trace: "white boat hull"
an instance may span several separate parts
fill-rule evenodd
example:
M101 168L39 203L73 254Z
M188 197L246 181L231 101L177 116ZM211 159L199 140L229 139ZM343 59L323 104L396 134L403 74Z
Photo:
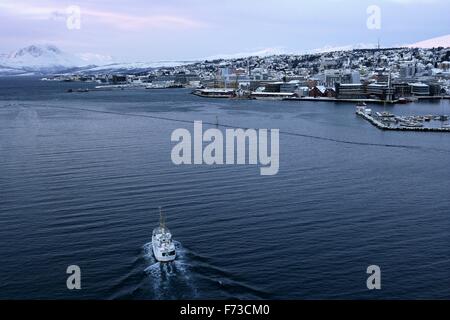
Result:
M164 218L161 212L161 207L160 209L160 226L154 229L152 235L152 249L155 259L160 262L169 262L175 260L176 256L176 249L174 244L172 240L172 236L169 230L165 227L165 223Z
M154 243L152 243L152 247L154 256L157 261L162 262L169 262L175 260L176 256L176 254L174 255L168 255L164 256L163 254Z

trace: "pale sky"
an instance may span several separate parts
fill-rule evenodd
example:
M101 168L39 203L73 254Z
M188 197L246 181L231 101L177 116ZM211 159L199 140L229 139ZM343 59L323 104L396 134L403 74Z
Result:
M363 43L376 43L380 38L382 46L402 45L450 34L450 24L448 20L450 1L446 0L328 0L317 1L291 0L131 0L124 1L94 0L67 1L63 0L0 0L0 53L6 53L31 44L53 44L70 53L94 53L112 56L119 60L140 61L195 59L224 54L233 54L243 52L254 52L267 49L283 52L297 52L329 46L342 46ZM66 24L68 15L66 9L71 6L78 6L81 10L81 29L69 29ZM381 11L381 29L371 29L367 27L368 14L367 7L377 5Z

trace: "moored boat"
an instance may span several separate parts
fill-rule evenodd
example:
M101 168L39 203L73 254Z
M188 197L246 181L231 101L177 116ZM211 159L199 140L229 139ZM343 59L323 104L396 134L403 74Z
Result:
M216 88L207 88L203 89L197 89L192 92L192 94L196 95L196 96L212 98L230 98L235 97L236 94L234 89Z
M404 122L400 124L401 127L416 128L420 128L424 126L422 123L414 122L408 121L410 122Z

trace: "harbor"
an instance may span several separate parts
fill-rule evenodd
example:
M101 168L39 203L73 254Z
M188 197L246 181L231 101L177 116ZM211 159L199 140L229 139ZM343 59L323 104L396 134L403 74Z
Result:
M83 272L101 276L104 281L98 282L96 276L84 277L83 285L94 293L82 289L78 294L80 298L162 298L195 297L209 299L220 297L255 298L302 297L308 290L314 299L327 296L316 290L317 270L324 267L323 261L305 257L329 250L329 259L340 262L343 246L347 257L340 267L351 270L342 282L327 277L322 281L335 293L345 298L359 297L357 278L366 271L353 261L371 259L375 243L382 254L381 263L394 266L405 264L424 268L417 252L429 259L429 269L444 278L447 272L434 268L448 251L447 209L449 205L447 176L450 151L447 134L380 131L355 114L356 103L346 104L252 100L204 99L190 94L190 89L146 90L142 89L94 90L92 83L87 93L64 93L67 88L77 89L81 84L62 82L44 82L31 78L0 79L0 90L5 100L0 102L0 122L4 139L3 177L0 183L6 200L2 209L10 214L5 216L4 231L0 236L2 243L20 244L23 237L20 227L31 228L30 239L22 247L3 246L3 256L8 257L14 252L16 260L3 260L4 270L20 270L46 284L20 294L23 278L13 276L1 294L6 298L52 298L73 296L48 269L46 261L80 261ZM174 166L170 159L170 136L173 130L184 127L195 119L200 119L211 128L226 130L225 125L253 128L279 128L281 141L280 172L272 177L261 177L252 166ZM153 250L153 229L158 226L158 208L160 204L167 216L166 226L171 232L176 255L172 262L159 263ZM367 103L374 113L386 111L399 115L420 114L450 114L448 101L430 102L390 106ZM417 281L399 289L397 297L407 297L415 287L428 283L426 296L441 296L430 288L443 282L421 271ZM301 259L306 286L288 283L298 274L297 258ZM260 284L270 277L284 290L273 293ZM268 250L268 242L282 247L287 241L292 244L283 254L276 250ZM417 226L427 226L428 230L417 235ZM334 264L324 269L335 275ZM374 230L383 230L381 242ZM372 232L366 232L368 224L375 224ZM84 260L89 262L89 268L83 271ZM39 220L33 225L28 217L34 217ZM391 252L396 247L401 248L398 255ZM361 241L361 246L354 246L354 239ZM251 246L241 246L250 240Z
M397 116L388 112L377 112L374 114L371 109L370 109L365 106L361 105L356 107L356 114L366 120L379 129L383 130L398 131L408 131L431 132L450 132L450 124L446 121L450 118L445 115L410 116L406 117L402 116ZM440 122L441 126L433 126L435 122ZM424 123L429 123L429 125L425 125Z

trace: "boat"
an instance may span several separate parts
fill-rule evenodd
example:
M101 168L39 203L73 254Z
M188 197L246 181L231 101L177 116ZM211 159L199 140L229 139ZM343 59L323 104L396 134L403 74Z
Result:
M360 107L367 107L367 104L364 102L360 102L355 106Z
M397 117L383 117L382 116L381 121L391 123L396 123L399 121L395 118Z
M371 116L372 114L372 109L368 108L367 108L364 106L357 106L356 109L356 114L362 115L366 115Z
M172 85L168 85L167 88L170 89L174 89L183 88L183 85L181 84L170 84Z
M176 256L176 251L175 246L172 240L172 235L168 228L166 227L165 223L165 219L160 206L159 210L160 216L160 226L154 229L152 235L152 247L155 258L157 260L160 262L169 262L175 260Z
M402 97L404 98L399 98L398 101L399 104L407 104L412 102L412 100Z
M233 89L219 88L206 88L204 89L197 89L192 92L192 94L200 97L215 98L233 98L235 95L235 90Z
M365 113L366 108L363 106L357 106L356 109L356 113Z
M423 116L415 116L414 119L416 122L423 122L425 121L425 117Z
M422 123L414 122L404 122L399 125L403 127L414 128L420 128L424 126Z
M382 112L377 112L377 114L379 117L388 118L395 117L395 115L389 112L384 111Z

